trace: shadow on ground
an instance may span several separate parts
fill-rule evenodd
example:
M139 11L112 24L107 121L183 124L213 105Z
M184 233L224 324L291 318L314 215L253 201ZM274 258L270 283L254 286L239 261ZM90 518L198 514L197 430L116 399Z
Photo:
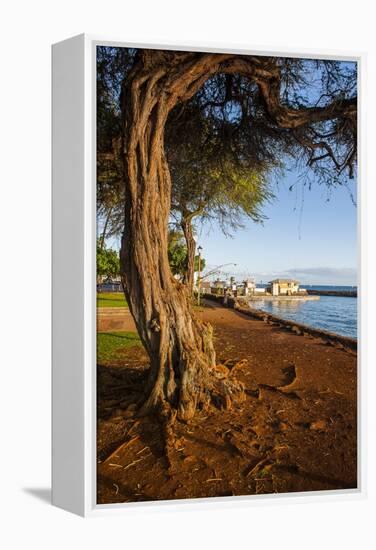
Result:
M51 504L52 500L52 495L51 488L23 488L23 491L37 499L38 499L46 503Z

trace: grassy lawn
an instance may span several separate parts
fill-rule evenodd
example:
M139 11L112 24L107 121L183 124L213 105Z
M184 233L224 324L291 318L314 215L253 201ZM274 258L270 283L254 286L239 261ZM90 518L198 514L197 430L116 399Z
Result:
M133 332L99 332L97 335L97 359L98 363L105 363L112 360L115 360L124 358L124 353L128 348L142 345L138 334Z
M127 307L127 304L123 292L113 293L107 292L109 293L97 293L97 307Z
M105 292L101 293L97 293L97 308L106 307L128 307L124 294L121 292ZM196 303L193 308L198 311L204 311L204 304L199 305L198 307Z

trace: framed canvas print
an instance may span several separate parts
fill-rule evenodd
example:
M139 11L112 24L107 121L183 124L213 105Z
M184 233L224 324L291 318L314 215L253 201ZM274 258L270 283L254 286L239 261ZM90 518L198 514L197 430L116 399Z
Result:
M359 303L364 293L360 260L361 196L359 189L361 56L325 52L257 51L250 46L242 50L226 45L155 45L127 44L82 35L53 45L53 503L83 516L148 505L190 506L255 503L264 498L346 498L363 495L364 481L360 349L364 344Z

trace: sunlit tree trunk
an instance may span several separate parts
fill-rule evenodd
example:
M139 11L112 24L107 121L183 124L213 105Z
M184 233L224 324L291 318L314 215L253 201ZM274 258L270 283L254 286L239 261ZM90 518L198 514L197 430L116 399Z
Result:
M212 372L215 368L215 354L212 341L212 329L193 314L189 288L175 280L171 273L168 260L167 228L170 210L171 180L164 150L164 129L169 110L174 106L170 95L166 93L165 82L166 66L145 67L145 59L128 81L123 98L124 132L124 160L126 193L125 204L125 225L121 251L121 272L127 300L141 338L150 358L150 375L143 408L145 412L166 403L177 410L182 419L190 419L197 408L206 406L215 393L222 393ZM231 391L224 387L222 398L223 405L229 404ZM175 93L177 98L180 90L176 85ZM183 81L182 88L188 84Z
M111 216L113 208L111 206L108 211L106 217L102 233L100 237L100 246L101 250L103 250L105 245L105 242L107 234L107 230L108 226Z

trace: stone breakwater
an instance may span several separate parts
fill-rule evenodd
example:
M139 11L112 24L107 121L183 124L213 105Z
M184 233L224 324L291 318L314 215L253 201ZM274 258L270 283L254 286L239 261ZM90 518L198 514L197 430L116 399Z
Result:
M327 296L348 297L357 297L357 290L346 291L346 290L341 291L327 290L321 290L307 289L307 294L310 296Z
M247 296L247 301L269 301L267 302L276 301L288 302L293 301L312 301L321 299L319 295L309 295L305 294L297 295L280 295L276 296L263 294L257 295L252 294Z
M290 331L301 336L319 338L327 343L336 347L357 351L357 339L336 334L322 329L318 329L299 323L281 318L271 314L250 307L248 301L243 298L228 298L226 306L232 308L247 316ZM223 305L223 297L206 294L204 296L206 299L214 301Z

